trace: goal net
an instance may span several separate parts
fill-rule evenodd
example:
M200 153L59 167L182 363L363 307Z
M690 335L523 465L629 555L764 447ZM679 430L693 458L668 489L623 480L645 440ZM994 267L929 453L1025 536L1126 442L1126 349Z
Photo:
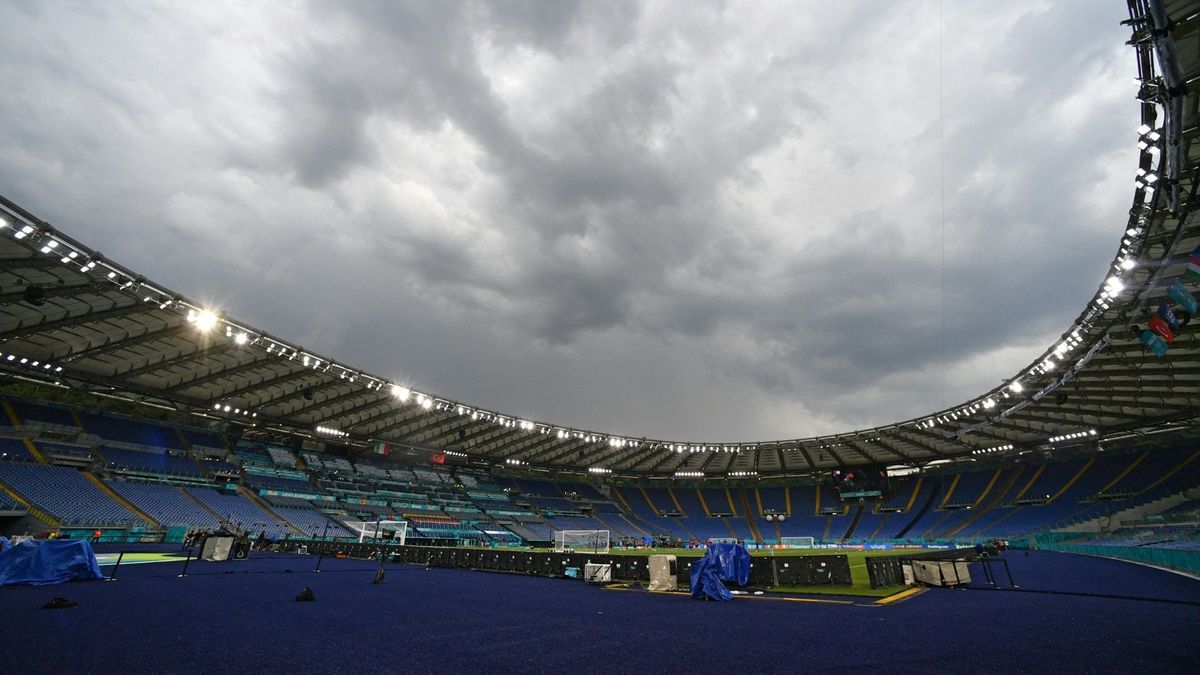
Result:
M398 520L383 520L379 521L347 521L347 525L358 535L358 542L361 543L365 540L376 541L388 541L401 545L405 545L407 530L407 522Z
M780 540L781 545L785 548L813 548L815 543L814 537L808 536L797 536L795 537L782 537Z
M609 530L565 530L554 532L554 552L567 552L608 553L610 546Z

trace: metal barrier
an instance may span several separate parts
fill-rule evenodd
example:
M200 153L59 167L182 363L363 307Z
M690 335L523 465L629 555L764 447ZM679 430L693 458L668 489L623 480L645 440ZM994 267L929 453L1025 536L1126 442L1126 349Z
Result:
M649 581L648 555L599 554L578 552L562 553L509 549L477 549L370 543L318 541L294 541L294 546L306 548L309 554L318 556L313 572L320 572L324 557L341 555L361 559L374 559L380 555L390 562L423 565L427 567L442 567L546 576L563 576L567 567L582 567L588 563L610 564L614 580ZM847 555L801 556L777 556L752 558L750 585L762 587L824 585L853 585ZM694 556L679 556L678 579L683 586L690 585L690 563L700 558L701 550Z
M871 588L881 588L890 586L905 585L907 579L916 578L911 572L911 567L914 562L942 562L980 564L985 583L994 589L1000 588L1000 578L992 566L1001 565L1008 582L1008 587L1017 588L1007 560L997 556L987 556L965 555L960 551L934 552L911 556L885 556L866 558L866 565ZM953 578L945 578L943 573L943 584L950 583L957 586L962 581L959 577L957 566L952 564ZM910 568L909 574L905 575L905 568Z

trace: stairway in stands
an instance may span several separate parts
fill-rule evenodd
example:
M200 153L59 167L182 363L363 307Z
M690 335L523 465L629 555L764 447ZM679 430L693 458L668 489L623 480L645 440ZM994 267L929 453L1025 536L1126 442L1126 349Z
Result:
M852 520L844 534L841 538L843 541L851 538L862 517L864 506L860 504L857 506Z
M82 471L82 475L108 497L121 506L154 527L163 527L156 520L127 500L119 495L92 473L88 471Z
M980 504L987 498L990 490L995 481L995 477L973 506L973 513L957 526L944 533L943 537L954 537L960 532L973 524L994 508L1002 506L1006 496L1024 473L1026 467L1018 466L1002 487L995 492L984 508L979 508Z
M748 498L745 489L738 489L743 507L743 514L753 536L756 542L761 543L764 541L756 523L756 519L753 517Z
M903 538L921 519L932 506L940 491L941 481L937 480L932 486L931 492L922 507L914 514L909 522L900 531L896 533L895 538Z

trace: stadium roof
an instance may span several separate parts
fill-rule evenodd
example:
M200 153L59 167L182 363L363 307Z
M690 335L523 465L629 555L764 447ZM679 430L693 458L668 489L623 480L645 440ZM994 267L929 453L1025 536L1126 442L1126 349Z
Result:
M741 441L630 438L521 418L426 392L411 391L363 369L308 350L232 316L215 316L197 302L114 262L18 205L0 197L0 339L0 370L13 376L158 404L195 414L358 444L377 441L484 462L577 471L671 477L793 475L863 464L914 465L986 454L1011 454L1041 447L1104 443L1170 442L1193 434L1200 411L1200 323L1183 329L1163 357L1152 355L1138 337L1162 301L1179 310L1168 294L1180 282L1194 298L1197 281L1186 277L1189 254L1200 246L1198 159L1197 95L1191 91L1200 73L1197 2L1130 3L1132 45L1136 57L1142 125L1129 138L1140 147L1140 166L1131 168L1132 204L1128 222L1112 224L1120 232L1107 279L1054 344L1001 386L954 407L888 425L821 437Z

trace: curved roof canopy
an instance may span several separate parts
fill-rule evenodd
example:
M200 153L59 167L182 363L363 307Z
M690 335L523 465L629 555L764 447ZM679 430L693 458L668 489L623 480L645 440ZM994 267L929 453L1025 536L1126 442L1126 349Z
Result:
M388 442L413 449L447 452L452 458L564 470L670 477L795 475L861 464L921 464L976 455L1014 453L1038 447L1193 437L1200 407L1200 319L1180 332L1164 356L1156 357L1143 346L1132 326L1145 326L1157 308L1177 281L1194 294L1199 284L1185 276L1189 254L1200 245L1197 104L1194 81L1200 77L1200 25L1194 17L1199 3L1129 0L1142 124L1129 138L1140 147L1140 166L1130 168L1133 200L1128 223L1113 225L1120 235L1106 281L1053 345L1004 385L949 409L879 427L820 437L717 443L696 439L629 438L520 418L424 392L412 391L329 356L317 354L233 317L212 315L198 303L108 259L7 199L0 201L0 370L15 376L166 405L182 411L319 436L345 443Z

